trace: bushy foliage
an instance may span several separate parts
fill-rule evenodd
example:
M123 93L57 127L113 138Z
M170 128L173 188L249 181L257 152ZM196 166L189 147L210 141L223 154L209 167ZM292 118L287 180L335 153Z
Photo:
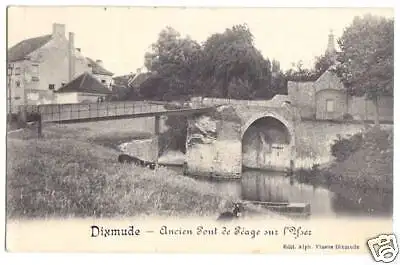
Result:
M334 144L331 145L331 153L338 161L342 161L346 160L349 156L357 150L359 149L362 144L363 140L363 137L361 133L359 133L354 135L349 138L343 138L339 135L338 134L338 138L334 140Z
M347 207L351 207L355 210L368 210L369 213L378 213L391 214L393 209L393 132L380 130L377 126L362 135L358 134L348 139L337 139L335 147L340 159L326 167L322 168L316 166L311 169L300 169L295 172L294 177L298 182L327 188L335 194L334 200L342 200L339 204L346 203Z
M298 61L294 68L287 70L285 74L287 80L291 81L302 82L311 82L315 81L326 71L335 63L335 57L330 54L326 53L326 54L319 56L315 57L314 67L312 69L308 69L303 67L303 61Z
M163 154L167 150L177 150L183 152L181 153L186 153L186 138L187 134L188 120L186 116L168 116L165 123L168 127L168 131L162 132L159 136L159 155ZM182 103L177 103L175 104L166 104L165 107L167 109L179 109L184 107Z
M151 50L145 54L145 66L153 74L149 80L141 85L140 93L145 99L162 100L175 100L191 96L202 96L232 98L237 99L272 98L276 93L286 93L286 81L278 61L264 58L260 51L255 48L253 35L247 25L243 24L227 28L224 32L212 34L204 43L200 44L188 37L182 37L179 32L170 27L165 28L159 33L157 41L151 45Z
M340 63L336 67L335 71L342 81L350 95L363 96L373 101L375 108L375 124L379 125L379 116L377 104L379 96L386 95L393 96L394 80L394 20L370 15L366 15L362 17L355 17L351 25L347 27L338 42L341 49L338 59Z
M346 112L343 116L343 120L348 121L354 120L353 116L351 114L347 113Z

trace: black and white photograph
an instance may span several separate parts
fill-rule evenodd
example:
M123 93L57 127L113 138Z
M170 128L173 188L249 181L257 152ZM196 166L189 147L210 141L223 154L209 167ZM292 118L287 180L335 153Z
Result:
M229 252L223 242L239 242L231 251L270 253L366 253L378 261L390 262L397 256L398 248L395 237L378 238L379 234L391 234L393 213L394 51L394 8L281 8L54 6L9 6L7 10L6 141L6 246L9 251L96 251L102 251ZM392 251L389 256L367 247L367 239L378 237L372 244L392 241ZM59 243L48 243L57 235ZM126 246L126 241L143 243ZM194 249L202 240L201 249ZM324 229L320 222L328 222Z

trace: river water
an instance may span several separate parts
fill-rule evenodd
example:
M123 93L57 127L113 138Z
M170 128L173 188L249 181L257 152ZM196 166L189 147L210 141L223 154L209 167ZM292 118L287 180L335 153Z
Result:
M367 217L371 216L378 217L387 217L392 215L391 211L378 212L363 204L338 195L323 187L315 187L311 185L299 183L293 177L292 181L284 172L280 172L257 170L245 170L240 179L225 180L213 179L195 178L201 181L205 181L213 184L217 190L221 190L221 193L227 193L245 200L253 201L272 202L309 203L311 210L311 216L316 217L349 217L347 216ZM176 166L166 166L171 170L175 171L179 174L183 174L183 169L179 164L183 162L181 155L171 154L158 160L162 164L166 161L173 161ZM191 178L196 176L187 176ZM382 205L378 205L380 209Z
M311 185L299 183L295 180L291 180L284 172L279 172L255 170L249 170L242 173L241 179L229 180L206 179L198 178L198 180L212 183L216 188L222 192L237 196L243 200L269 202L310 203L311 217L323 217L327 218L346 217L390 217L392 212L377 212L355 201L350 200L332 192L325 188L321 187L314 187ZM167 166L178 173L182 173L182 168L175 166Z

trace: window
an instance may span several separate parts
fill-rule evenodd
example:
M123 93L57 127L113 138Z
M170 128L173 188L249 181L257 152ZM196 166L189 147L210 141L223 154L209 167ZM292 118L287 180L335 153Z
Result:
M49 84L49 90L54 90L55 86L54 84Z
M32 75L37 75L35 76L39 75L39 65L37 64L32 64L31 71Z
M104 84L106 83L106 80L101 80L101 83Z
M39 81L39 77L35 76L32 76L31 80L34 81Z
M21 73L21 68L20 67L16 67L15 70L15 75L20 75Z
M92 67L92 65L90 64L86 65L89 67Z
M16 86L18 89L21 85L21 84L20 80L16 80Z
M326 112L333 112L334 110L334 101L332 99L328 99L327 101L326 99Z
M67 83L63 82L61 83L61 87L65 86L65 84Z

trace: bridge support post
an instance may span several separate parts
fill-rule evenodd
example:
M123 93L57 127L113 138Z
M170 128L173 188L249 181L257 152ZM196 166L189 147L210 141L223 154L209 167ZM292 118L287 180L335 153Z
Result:
M160 132L160 116L156 115L158 116L155 116L155 123L154 132L155 136L159 136Z
M38 115L37 124L37 131L38 137L39 139L42 135L42 115L40 114Z
M160 116L156 114L155 119L154 134L157 140L157 150L156 154L155 163L156 168L158 168L158 153L160 148L159 145L159 138L158 140L160 133Z

